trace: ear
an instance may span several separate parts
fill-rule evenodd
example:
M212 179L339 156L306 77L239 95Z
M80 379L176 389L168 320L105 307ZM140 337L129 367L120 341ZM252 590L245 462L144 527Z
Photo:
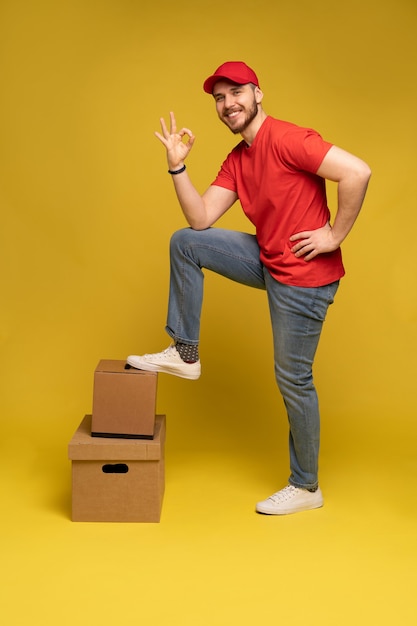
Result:
M262 102L263 97L263 93L259 87L255 87L254 94L255 92L255 99L258 105L259 104Z

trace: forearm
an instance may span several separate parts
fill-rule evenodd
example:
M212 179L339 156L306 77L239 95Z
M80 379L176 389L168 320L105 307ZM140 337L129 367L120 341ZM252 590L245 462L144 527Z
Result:
M323 178L331 180L338 184L338 206L332 227L331 236L335 245L339 246L349 233L361 209L363 203L371 173L369 166L363 161L357 157L333 145L327 154L317 172L317 174Z
M338 185L338 207L332 227L332 234L335 241L340 245L349 233L352 228L361 209L365 196L370 176L370 172L367 167L363 167L363 169L340 181Z
M194 186L186 170L185 170L179 174L172 175L173 182L176 194L180 205L186 220L191 227L197 230L206 228L210 225L207 220L207 213L203 199Z
M321 177L338 183L338 206L333 225L327 224L322 227L312 231L305 231L292 235L289 240L295 243L291 249L297 257L303 256L308 262L319 254L331 252L338 248L351 230L359 213L363 203L371 173L368 165L356 157L338 148L333 146L323 161L317 173Z
M212 185L206 191L203 195L198 192L189 178L184 162L192 147L195 139L190 129L183 128L177 133L174 115L171 111L170 116L171 124L169 133L163 118L160 119L162 133L154 133L166 148L168 167L171 175L178 200L188 224L195 230L202 230L211 226L230 208L237 198L236 193L227 189ZM184 136L188 136L188 140L184 141Z

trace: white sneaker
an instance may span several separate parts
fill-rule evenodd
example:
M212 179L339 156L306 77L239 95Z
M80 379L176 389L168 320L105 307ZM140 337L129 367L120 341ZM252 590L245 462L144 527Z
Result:
M323 496L320 487L314 492L288 485L288 486L274 494L265 500L256 504L256 512L273 515L283 515L318 508L323 506Z
M161 353L147 354L140 356L132 355L127 358L127 363L137 369L154 372L159 372L171 374L180 377L188 379L195 380L199 378L201 373L201 365L199 360L194 363L187 363L183 361L174 345L172 345Z

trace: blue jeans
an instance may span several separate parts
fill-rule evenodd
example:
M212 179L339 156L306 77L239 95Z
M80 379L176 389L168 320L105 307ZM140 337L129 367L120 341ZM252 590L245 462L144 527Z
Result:
M274 343L275 376L286 407L290 429L289 440L291 476L288 481L295 486L313 490L318 487L318 463L320 436L320 418L317 395L313 381L312 366L328 306L332 303L338 287L338 281L318 288L304 288L285 285L274 279L259 259L259 247L255 235L215 228L199 231L188 228L175 232L171 239L170 250L171 267L169 304L166 330L173 340L195 345L199 343L200 320L203 297L204 268L251 287L266 290L268 296Z

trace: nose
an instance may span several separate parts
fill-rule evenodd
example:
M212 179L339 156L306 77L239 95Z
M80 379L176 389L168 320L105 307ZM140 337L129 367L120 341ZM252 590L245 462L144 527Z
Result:
M230 108L233 104L235 100L234 95L229 93L225 95L224 104L224 105L226 109Z

